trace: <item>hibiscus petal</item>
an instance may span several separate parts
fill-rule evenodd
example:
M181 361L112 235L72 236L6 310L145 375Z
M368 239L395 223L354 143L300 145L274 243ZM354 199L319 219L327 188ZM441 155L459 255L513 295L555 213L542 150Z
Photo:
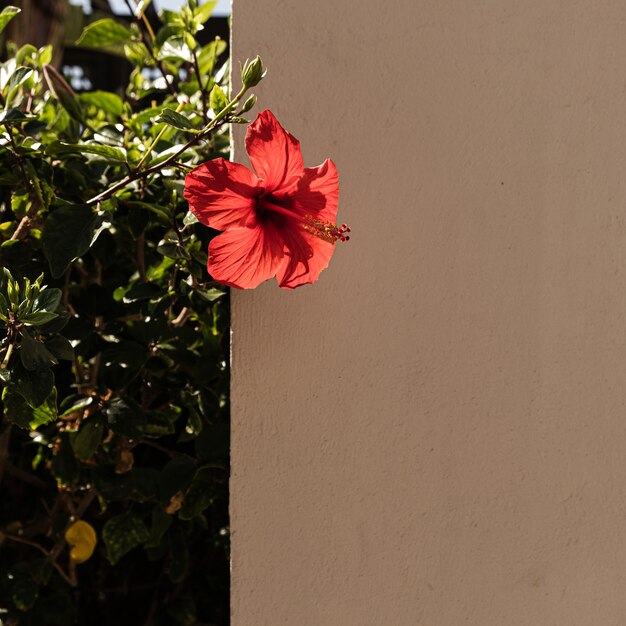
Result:
M188 202L190 210L203 224L219 230L223 230L256 222L256 198L261 191L259 180L251 170L243 165L218 158L204 163L197 167L186 176L184 195Z
M250 228L232 228L213 239L209 244L208 271L215 280L225 285L247 289L256 287L262 282L274 276L283 259L284 241L277 229L270 224L257 224Z
M276 277L281 288L292 289L304 284L316 282L322 270L326 268L335 249L335 245L316 237L307 235L302 235L291 232L286 234L285 240L285 256L281 265L276 273Z
M274 195L281 199L281 204L288 208L297 212L302 215L309 215L324 221L335 222L338 209L339 195L339 184L337 168L331 160L327 159L320 166L313 168L305 168L303 176L288 190Z
M304 164L299 141L295 138L280 125L271 111L265 110L249 125L246 136L246 148L253 166L258 175L265 180L265 186L267 193L290 186L304 173Z

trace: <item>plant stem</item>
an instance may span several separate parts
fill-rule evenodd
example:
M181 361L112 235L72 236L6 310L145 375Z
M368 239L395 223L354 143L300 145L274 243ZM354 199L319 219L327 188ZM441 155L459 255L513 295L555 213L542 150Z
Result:
M160 140L163 135L168 128L168 125L164 123L162 128L157 135L151 144L146 150L143 156L137 165L135 169L139 170L150 155L157 144ZM179 113L184 107L186 103L184 102L180 102L176 109L176 112Z
M205 124L208 122L208 112L207 95L205 87L202 81L199 63L197 54L195 49L192 49L192 54L194 63L194 67L199 88L201 95L202 108L203 112L203 117Z
M156 36L152 28L148 19L143 11L137 16L137 17L141 19L145 26L145 27L149 34L152 45L155 41L156 40Z
M158 171L174 162L193 145L217 129L224 122L224 118L231 113L246 92L246 88L242 88L232 101L215 117L207 127L164 161L142 171L136 170L113 185L106 190L86 201L86 205L91 206L107 199L123 188L131 182L147 176Z
M25 184L29 196L31 201L31 207L27 213L21 219L16 229L9 240L17 240L21 235L23 231L27 229L30 224L32 214L37 212L38 209L41 208L41 200L25 169L24 164L17 148L11 127L6 125L7 132L13 153Z
M50 552L50 558L56 561L56 560L62 551L66 543L65 537L65 533L70 526L77 520L80 520L95 498L96 494L95 490L90 489L80 503L76 510L72 512L72 517L76 519L70 518L53 549Z
M51 552L48 551L39 544L37 543L12 534L2 533L3 537L11 541L24 544L33 547L45 555L58 572L71 587L76 587L76 580L69 576L56 561Z
M150 24L148 19L143 12L138 13L133 8L129 0L124 0L125 3L130 12L134 17L138 27L141 40L144 44L157 68L158 68L164 80L168 90L171 95L175 95L175 90L168 80L163 63L159 61L154 51L154 47L156 36ZM142 32L142 25L143 25L148 34L149 42L147 41Z
M0 369L5 370L7 367L14 348L14 341L11 341L11 342L8 347L2 362L0 365Z

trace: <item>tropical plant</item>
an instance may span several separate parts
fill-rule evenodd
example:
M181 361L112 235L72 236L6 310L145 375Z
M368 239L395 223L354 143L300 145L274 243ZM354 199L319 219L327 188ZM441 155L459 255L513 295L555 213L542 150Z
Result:
M228 448L229 312L227 291L207 275L207 247L215 232L196 222L183 196L185 174L200 163L229 153L229 123L240 123L256 101L246 93L264 76L259 58L242 67L243 88L230 97L225 42L218 39L201 46L197 36L215 4L190 1L180 12L161 11L157 30L145 18L146 1L132 6L135 22L129 27L107 18L88 24L78 43L127 58L129 65L129 85L118 93L99 91L77 94L51 62L52 47L8 46L9 56L0 66L0 373L3 412L0 440L0 619L4 625L228 624ZM0 14L0 32L19 11L7 6Z

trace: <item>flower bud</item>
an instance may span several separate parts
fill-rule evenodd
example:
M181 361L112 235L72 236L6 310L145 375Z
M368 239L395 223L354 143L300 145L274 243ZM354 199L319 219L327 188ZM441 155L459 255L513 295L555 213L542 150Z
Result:
M83 113L80 104L77 99L73 90L63 77L52 65L44 64L42 69L48 87L59 102L72 118L83 122Z
M243 113L247 112L255 105L257 101L257 97L253 94L246 100L242 108L241 113Z
M250 88L256 86L266 74L266 69L264 69L261 58L257 55L251 62L246 61L242 69L242 83L245 88Z

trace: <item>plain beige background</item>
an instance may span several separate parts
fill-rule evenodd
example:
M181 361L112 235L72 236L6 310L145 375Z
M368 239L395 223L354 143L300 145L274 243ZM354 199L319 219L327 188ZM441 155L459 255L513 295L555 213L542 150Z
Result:
M621 0L396 0L320 0L305 2L234 0L234 60L261 53L270 72L256 93L302 143L307 166L332 156L341 171L341 219L352 225L353 241L340 247L318 283L290 293L270 282L253 292L233 293L233 459L232 496L233 626L624 626L626 616L626 4ZM239 139L234 158L247 159Z

